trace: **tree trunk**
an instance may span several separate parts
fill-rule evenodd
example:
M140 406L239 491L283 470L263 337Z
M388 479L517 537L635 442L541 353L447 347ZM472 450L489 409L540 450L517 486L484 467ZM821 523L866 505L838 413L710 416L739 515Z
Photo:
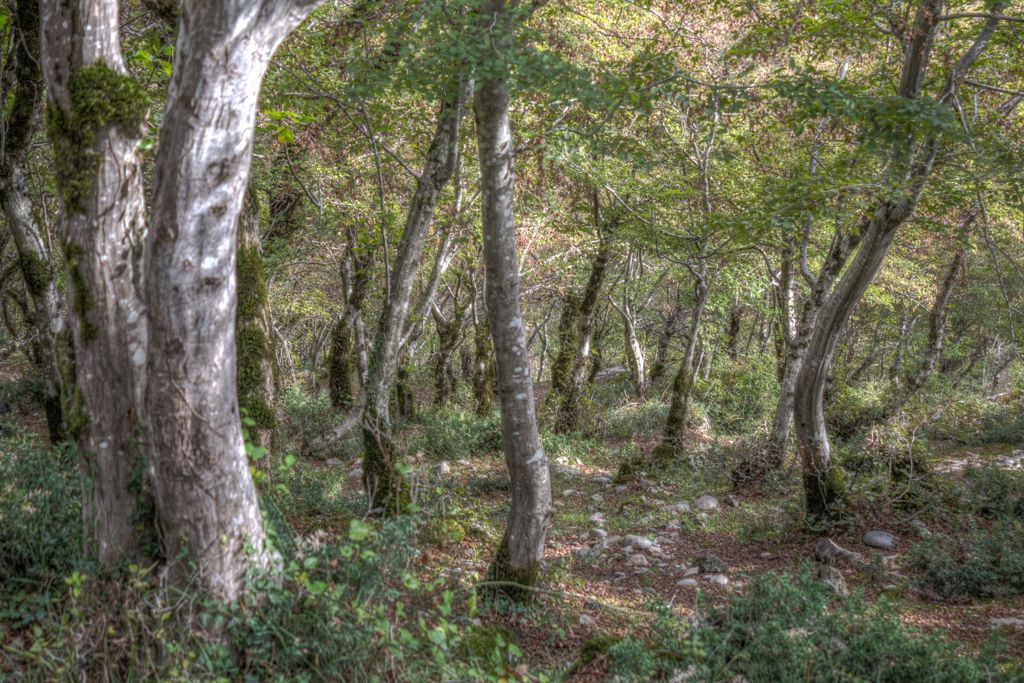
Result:
M633 381L636 398L643 401L646 387L645 360L643 348L638 339L634 317L628 299L624 297L622 307L620 311L623 321L624 337L627 361Z
M649 377L649 383L653 383L662 377L665 371L669 345L682 318L684 308L682 304L682 290L677 288L675 299L671 311L659 336L655 356L655 360L652 365Z
M0 161L0 204L15 243L21 273L33 307L35 334L38 348L37 359L43 387L43 400L51 444L62 441L67 437L65 413L65 390L69 388L74 379L63 375L71 362L57 285L56 272L51 259L51 250L41 228L34 218L26 184L25 167L30 146L38 126L42 107L44 81L40 60L40 28L38 3L30 0L18 0L10 18L10 41L14 46L5 61L0 83L10 84L10 90L3 93L3 101L10 101L3 119L2 142L3 155Z
M702 258L699 270L694 270L694 306L690 324L689 334L683 360L673 382L671 401L666 423L662 445L674 455L682 450L690 397L694 379L698 368L695 358L700 336L700 323L707 300L708 292L706 277L707 270L706 263Z
M495 368L493 348L489 323L485 320L480 320L475 327L474 340L473 387L476 414L481 417L489 415L493 409L494 394Z
M119 43L118 3L100 0L43 0L40 4L42 62L50 100L47 114L48 132L53 148L57 186L63 211L59 230L67 268L69 323L77 372L67 416L68 432L76 436L82 481L85 536L101 565L113 566L125 558L146 555L152 529L143 485L146 478L137 440L146 353L146 319L140 293L139 245L146 228L139 143L143 137L147 100L142 88L127 76Z
M845 491L839 469L833 464L823 413L823 399L833 352L844 324L879 269L898 229L912 214L931 172L940 142L936 133L923 140L907 139L896 148L886 179L896 188L891 195L879 199L872 212L863 218L856 232L862 236L858 251L834 289L821 307L797 383L794 412L798 447L801 457L808 516L834 520L844 508ZM941 10L941 0L923 0L918 8L913 29L905 49L903 70L897 95L908 99L919 99ZM957 61L938 101L949 104L957 84L990 40L998 19L989 18L970 49Z
M355 228L350 228L347 233L348 241L348 251L346 255L347 277L347 293L345 310L341 318L336 322L332 331L328 365L328 383L330 399L333 407L338 410L349 410L355 405L355 394L352 387L358 378L353 366L358 364L357 353L354 349L354 341L357 336L357 326L362 317L362 311L369 285L372 268L372 256L368 254L359 254Z
M400 349L408 313L410 298L425 239L441 190L452 174L456 163L459 125L464 111L464 105L472 89L472 82L453 83L454 91L443 102L439 113L437 127L418 182L416 192L409 207L402 238L390 276L390 295L384 303L377 336L370 356L365 386L362 425L364 449L363 464L364 486L374 508L389 514L402 512L408 506L406 484L397 469L398 454L393 440L388 405L399 363Z
M262 78L277 45L317 4L308 0L226 0L216 3L186 0L183 4L169 92L161 129L154 175L152 222L146 241L147 266L146 293L150 335L146 403L155 493L172 580L184 582L193 562L198 572L198 585L218 599L232 601L240 594L247 569L266 567L270 562L260 510L242 439L237 395L235 346L237 221L248 182L257 100Z
M460 308L457 301L453 301L453 316L452 320L447 320L436 305L431 309L435 322L438 339L438 347L434 370L434 402L437 407L444 407L448 402L454 389L454 377L451 371L451 360L461 341L464 315L464 309Z
M938 290L929 315L929 333L924 355L917 372L906 381L905 394L912 394L923 386L933 371L942 353L944 342L948 306L957 281L964 268L966 260L966 249L962 246L957 249Z
M476 94L474 106L481 173L483 227L487 309L497 360L497 382L501 409L503 445L512 485L512 500L504 535L488 574L497 591L513 597L528 597L523 588L536 584L552 509L548 462L537 431L531 373L519 302L519 277L513 209L513 147L508 114L508 86L502 78L495 78L484 83ZM487 0L484 9L485 16L496 16L494 30L500 34L508 30L503 0Z
M267 451L261 464L262 469L269 472L269 459L273 433L277 425L275 405L275 339L273 333L271 313L264 274L259 218L259 201L255 190L250 187L246 193L239 219L236 271L238 295L235 336L237 359L237 388L239 405L246 419L252 421L247 430L253 446Z
M577 428L579 403L586 376L583 371L590 354L596 307L607 269L612 243L610 227L602 216L598 194L595 189L593 201L594 220L598 228L600 243L591 265L588 281L572 317L573 326L569 331L569 338L560 338L559 356L552 368L552 375L564 373L557 388L553 381L551 401L559 401L555 424L555 432L565 434L573 431Z

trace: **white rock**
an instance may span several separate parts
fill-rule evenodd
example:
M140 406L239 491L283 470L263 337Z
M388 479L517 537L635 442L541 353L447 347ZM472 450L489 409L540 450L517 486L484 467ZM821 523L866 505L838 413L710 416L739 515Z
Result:
M329 458L325 460L325 464L329 466L338 466L343 464L342 460L335 458Z
M599 512L592 514L589 518L589 522L596 525L600 526L604 524L605 519L603 514Z
M693 578L683 578L676 583L677 586L682 587L690 587L697 586L698 584L697 580Z
M649 550L656 545L655 541L647 537L635 535L628 535L624 538L624 542L630 547L640 550Z
M728 585L729 580L727 576L723 574L712 574L707 576L707 580L715 585L724 586Z
M572 497L576 492L572 489L566 489L561 492L562 497Z
M631 556L627 562L628 565L632 567L648 567L650 563L645 555L640 554L636 554Z
M603 496L600 494L596 493L591 496L591 500L596 503L599 503L603 501Z
M688 577L696 575L700 573L700 568L695 566L689 567L684 571L684 576Z
M443 475L447 475L451 473L451 467L448 461L441 461L436 467L438 474Z
M719 505L718 499L714 496L706 494L696 499L694 506L703 511L714 510L718 509Z
M581 614L579 618L579 624L582 626L592 627L597 625L596 620L589 616L585 614Z
M896 540L889 532L873 530L864 534L863 541L868 546L886 550L891 550L895 548L896 544Z

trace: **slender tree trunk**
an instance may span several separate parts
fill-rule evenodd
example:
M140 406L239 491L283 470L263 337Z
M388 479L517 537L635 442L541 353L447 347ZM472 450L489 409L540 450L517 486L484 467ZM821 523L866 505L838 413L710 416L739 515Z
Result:
M144 492L146 476L137 443L146 350L146 319L140 293L139 244L145 232L145 212L139 144L143 135L148 100L140 87L126 73L119 42L118 3L107 0L43 0L40 4L42 62L50 100L47 116L62 214L59 231L67 267L69 322L77 372L67 415L68 432L76 436L83 487L83 516L87 540L100 564L110 567L125 558L146 554L153 527Z
M331 334L331 346L329 354L328 377L329 394L333 408L340 410L350 410L355 404L355 394L352 387L361 377L358 372L358 353L354 348L357 335L357 327L362 317L362 311L369 286L372 269L372 255L359 253L355 235L355 227L348 230L348 251L346 255L347 275L347 293L345 310L342 316L335 324Z
M236 321L237 385L239 406L247 419L252 421L248 433L253 446L269 450L261 464L265 471L269 471L269 456L277 420L275 405L275 341L263 265L259 217L260 210L258 196L251 186L246 192L239 220L236 271L238 298Z
M670 313L659 336L656 349L655 360L651 368L649 379L649 383L653 383L662 377L665 371L669 345L682 318L684 308L682 302L682 290L677 288L675 299Z
M473 388L476 414L481 417L489 415L493 409L494 396L495 368L493 347L491 337L490 324L485 320L479 320L475 328L474 339Z
M432 307L432 312L437 330L438 342L438 347L434 370L434 404L440 408L447 404L454 389L454 383L451 371L451 360L461 341L464 311L455 300L453 304L453 316L451 320L446 319L437 306Z
M410 204L402 237L390 277L390 295L385 302L381 315L378 333L370 356L364 392L362 424L364 451L363 464L364 486L374 508L389 514L402 512L407 506L406 484L397 469L398 454L393 440L388 404L400 361L400 349L407 318L411 294L425 239L441 190L452 174L456 163L459 127L472 82L453 84L454 90L443 103L439 112L437 128L412 200Z
M674 378L670 405L662 445L672 454L678 453L682 449L691 392L698 365L695 361L696 353L700 339L700 323L707 300L708 292L706 262L703 258L698 269L693 271L694 279L694 306L690 324L688 340L682 363Z
M633 381L636 398L643 401L646 387L645 361L644 350L638 338L632 309L628 300L625 296L620 311L623 321L624 337L627 361Z
M833 353L844 324L879 269L898 229L912 214L931 172L939 145L939 137L934 134L923 140L909 139L898 144L887 177L895 187L891 195L879 199L872 212L862 220L856 232L862 236L858 251L836 286L821 307L798 381L794 412L798 447L802 463L808 516L831 519L842 513L845 491L839 470L833 463L823 412L824 395ZM921 0L904 53L903 69L897 94L908 99L919 99L941 10L941 0ZM989 18L971 47L957 62L938 101L948 104L955 91L956 85L986 46L999 19Z
M240 430L235 353L237 221L248 182L257 100L263 75L278 44L316 6L313 0L226 0L214 4L203 0L184 0L171 81L161 129L154 178L152 222L146 241L147 266L146 290L150 337L146 404L156 499L172 580L184 581L194 562L200 587L221 600L234 600L242 590L246 571L266 567L272 560L266 547L264 528Z
M929 315L929 333L924 355L917 371L906 382L905 393L909 395L921 388L931 375L943 351L948 306L958 279L963 271L966 260L966 249L960 246L955 253L940 285Z
M497 380L501 410L503 444L512 486L512 501L503 538L488 574L498 591L514 597L528 597L520 587L536 584L552 509L548 462L537 431L531 373L519 302L519 278L513 212L513 147L508 114L508 86L503 79L495 78L484 83L477 92L474 105L481 172L483 226L487 308L497 360ZM508 14L503 14L505 3L501 0L487 0L484 8L485 16L495 16L495 32L507 31Z
M75 380L64 375L70 368L68 341L64 336L65 327L50 248L42 230L34 218L27 187L25 166L33 137L38 127L42 105L44 81L40 59L39 3L31 0L18 0L9 19L10 41L13 47L4 63L4 72L0 77L0 84L12 84L3 93L3 101L10 104L5 108L0 143L3 153L0 163L0 204L15 243L21 273L33 307L35 332L38 348L37 360L43 387L43 399L51 444L66 439L65 392Z

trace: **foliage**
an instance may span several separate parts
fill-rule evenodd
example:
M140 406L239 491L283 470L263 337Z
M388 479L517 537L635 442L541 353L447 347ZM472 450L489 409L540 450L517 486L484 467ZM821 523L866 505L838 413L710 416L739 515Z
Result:
M435 460L452 460L500 455L502 450L500 414L495 411L484 417L477 416L473 413L459 410L451 410L438 413L425 413L420 419L416 433L409 441L409 451L422 451Z
M707 407L708 416L716 432L722 434L736 434L753 431L764 425L770 418L775 407L778 389L773 358L767 355L755 355L739 361L726 360L717 364L710 379L698 382L695 391L702 405Z
M734 595L721 607L702 606L689 629L666 607L656 607L652 639L643 642L628 636L608 647L609 671L622 681L660 680L723 681L865 680L898 682L947 681L1011 680L1011 676L1000 676L991 664L952 653L941 639L919 633L887 615L886 605L869 606L857 595L834 606L828 589L813 579L808 567L795 576L767 574L752 581L745 593Z

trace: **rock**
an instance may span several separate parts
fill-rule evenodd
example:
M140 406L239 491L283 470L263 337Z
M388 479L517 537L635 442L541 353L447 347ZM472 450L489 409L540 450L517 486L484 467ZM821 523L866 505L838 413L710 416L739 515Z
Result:
M909 525L921 539L927 538L931 536L931 532L925 524L924 522L915 518L910 520Z
M471 463L469 459L461 459L457 461L457 464L464 467L469 466Z
M885 569L891 571L896 569L898 564L899 555L886 555L881 557L881 566Z
M650 563L646 556L639 554L632 555L627 562L627 565L633 567L648 567Z
M439 475L447 475L451 473L451 467L448 461L444 460L436 465L436 470Z
M326 465L331 466L339 466L343 464L341 460L337 458L329 458L324 461Z
M646 574L650 572L650 569L645 567L641 567L634 570L633 574L638 576L641 575Z
M711 553L706 553L693 559L692 562L702 573L718 574L727 571L728 567L727 563Z
M618 485L614 487L614 491L617 493L623 493L628 491L629 487L628 485L622 484L623 485Z
M606 547L603 539L600 539L590 547L574 551L573 555L578 559L585 561L592 561L598 558L602 554Z
M1013 617L1000 617L990 619L990 623L993 628L1020 631L1024 631L1024 619Z
M596 626L597 623L595 619L585 614L581 614L579 617L579 623L581 626L592 627Z
M598 528L594 528L589 531L589 538L592 540L603 540L607 539L608 534L605 530Z
M730 493L723 496L723 502L727 505L734 508L739 508L740 504L739 500L732 494Z
M665 529L670 530L679 530L681 527L681 523L677 520L671 520L665 525Z
M709 582L716 585L723 586L723 587L728 585L729 581L728 577L723 574L711 574L706 577Z
M676 583L677 586L682 587L692 587L698 585L698 581L693 578L683 578Z
M649 550L656 545L655 541L647 537L634 535L627 535L623 540L627 546L639 550Z
M692 566L687 568L684 572L684 576L688 577L696 575L700 573L700 567Z
M596 493L591 496L591 500L596 503L604 502L603 501L603 496L600 494Z
M593 483L603 486L609 486L612 484L612 480L609 476L600 475L593 478Z
M602 526L605 520L604 515L599 512L592 514L589 518L589 522L598 526Z
M819 564L819 580L831 589L833 593L840 597L848 597L850 593L842 573L834 566L827 564Z
M612 536L608 536L606 540L606 546L610 548L622 542L622 537L614 535Z
M671 507L677 512L682 513L689 513L692 509L690 503L685 501L680 502Z
M694 506L700 510L704 511L715 510L719 508L719 502L717 498L712 495L706 494L696 499Z
M869 531L864 534L863 541L868 546L885 550L891 550L895 548L897 539L887 532L881 531Z
M827 537L823 537L816 542L815 549L815 559L820 563L830 565L835 565L841 562L862 562L863 556L859 553L847 550Z

